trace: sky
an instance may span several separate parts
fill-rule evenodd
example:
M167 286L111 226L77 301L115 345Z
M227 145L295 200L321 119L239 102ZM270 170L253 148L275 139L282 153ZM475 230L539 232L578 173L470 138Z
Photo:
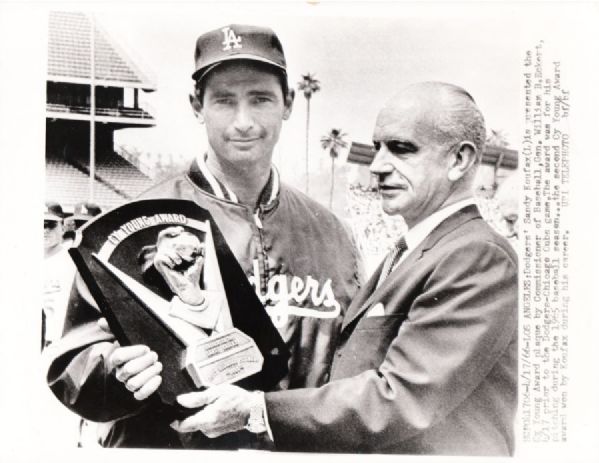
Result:
M206 147L204 131L192 115L187 96L192 87L193 55L196 39L201 33L233 23L259 24L273 28L281 39L287 59L290 84L296 86L303 73L312 73L321 82L321 90L311 99L310 146L310 168L316 170L329 165L328 155L320 147L320 137L335 127L347 133L347 141L370 142L377 113L388 98L407 84L428 80L446 81L462 86L474 96L487 120L487 128L503 131L513 146L519 139L518 109L522 48L519 43L519 21L508 9L472 8L467 11L432 5L425 10L381 3L365 8L346 4L343 9L331 6L284 2L263 4L180 4L172 8L159 4L109 4L91 9L99 26L114 38L156 85L157 91L146 96L156 118L157 128L121 130L117 135L117 143L132 146L143 151L170 153L190 159ZM297 93L292 117L285 123L274 159L285 178L291 182L303 171L306 104L303 94Z

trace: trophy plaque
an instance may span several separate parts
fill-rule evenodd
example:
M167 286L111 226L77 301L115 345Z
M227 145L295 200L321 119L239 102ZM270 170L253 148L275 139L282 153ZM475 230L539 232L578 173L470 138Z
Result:
M144 344L157 353L163 366L162 381L157 393L164 405L176 407L176 395L223 383L236 383L242 387L269 390L287 373L288 350L208 211L190 201L170 199L132 201L98 217L81 228L75 246L69 251L93 299L121 345Z

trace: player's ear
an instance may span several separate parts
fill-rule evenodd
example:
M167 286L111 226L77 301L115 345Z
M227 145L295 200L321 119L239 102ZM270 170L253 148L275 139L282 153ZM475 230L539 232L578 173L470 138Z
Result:
M293 104L295 96L295 91L292 87L288 91L287 95L285 96L284 107L283 119L286 120L289 118L292 112Z
M454 182L465 176L474 166L477 160L477 150L473 143L466 141L460 143L448 157L449 161L447 176L449 180Z
M202 113L202 105L197 97L195 93L190 93L189 96L189 102L195 117L197 118L200 123L204 123L204 119Z

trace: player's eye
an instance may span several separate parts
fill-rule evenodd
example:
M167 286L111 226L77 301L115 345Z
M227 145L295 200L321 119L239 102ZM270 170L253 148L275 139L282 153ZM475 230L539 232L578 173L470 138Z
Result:
M272 101L272 98L268 96L262 95L256 95L258 96L254 96L252 100L254 104L261 104L268 103Z
M381 147L381 143L376 141L373 141L374 150L377 152L379 151Z

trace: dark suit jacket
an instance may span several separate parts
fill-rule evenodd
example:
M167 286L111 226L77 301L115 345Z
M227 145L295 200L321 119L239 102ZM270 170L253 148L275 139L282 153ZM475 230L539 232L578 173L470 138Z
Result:
M482 219L476 206L467 206L445 220L398 266L378 289L379 268L348 308L331 370L329 383L319 388L266 393L268 417L278 449L309 451L479 455L508 455L513 453L513 423L517 401L517 258L508 242L493 231ZM384 304L385 316L366 316L367 312L377 303Z

